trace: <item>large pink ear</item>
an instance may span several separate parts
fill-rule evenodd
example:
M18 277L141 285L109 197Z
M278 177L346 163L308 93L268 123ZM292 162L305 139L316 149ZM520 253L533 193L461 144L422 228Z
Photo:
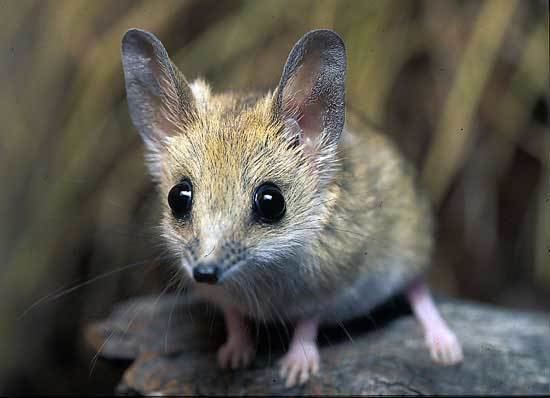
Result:
M298 135L298 141L306 145L310 145L320 141L326 144L337 144L344 126L345 116L345 84L346 62L345 46L340 36L331 30L322 29L308 32L295 44L289 55L277 90L274 107L274 113L277 118L288 125L295 127L290 129Z
M183 75L170 60L164 47L158 38L149 32L138 29L131 29L126 32L122 40L122 59L129 112L134 125L139 132L146 146L150 169L154 177L158 177L160 166L160 153L165 138L178 133L181 128L195 113L194 97Z

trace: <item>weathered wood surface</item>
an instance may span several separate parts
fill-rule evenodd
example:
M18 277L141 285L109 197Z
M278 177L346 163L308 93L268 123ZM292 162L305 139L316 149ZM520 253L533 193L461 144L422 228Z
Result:
M370 317L344 325L346 329L323 329L320 335L322 366L321 373L304 386L286 390L278 375L277 364L287 342L285 328L263 327L257 328L258 356L252 366L246 370L224 371L217 369L215 359L216 348L224 341L224 328L219 316L213 309L198 303L189 303L170 296L164 298L144 297L120 304L106 320L90 325L86 332L87 341L103 358L133 361L116 390L120 394L206 394L210 395L263 394L321 394L325 395L374 394L550 394L550 316L546 314L521 312L467 302L446 301L438 305L464 345L465 362L457 366L439 367L431 362L418 325L399 300L398 305L382 308ZM384 313L401 311L401 316L388 320Z

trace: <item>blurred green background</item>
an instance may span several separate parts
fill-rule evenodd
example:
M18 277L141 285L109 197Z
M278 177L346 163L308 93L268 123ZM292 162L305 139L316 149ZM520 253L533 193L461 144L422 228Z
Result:
M550 234L549 19L547 1L494 0L490 1L259 1L253 0L215 1L0 1L0 181L0 393L111 393L119 372L101 361L94 367L93 353L83 343L82 328L89 322L107 315L115 302L145 292L161 293L170 273L154 229L158 217L154 190L143 163L143 149L137 133L130 125L125 99L119 45L124 31L134 26L155 32L189 80L202 75L217 89L266 89L275 87L291 45L308 30L322 27L333 28L345 38L348 56L347 99L350 125L376 125L393 138L406 156L415 164L434 202L438 219L438 241L431 281L436 293L517 308L550 311Z

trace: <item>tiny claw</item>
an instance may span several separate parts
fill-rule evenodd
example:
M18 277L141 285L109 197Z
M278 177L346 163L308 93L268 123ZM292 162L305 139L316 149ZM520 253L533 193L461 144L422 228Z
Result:
M285 356L280 361L280 373L281 378L286 379L285 386L288 388L295 386L296 384L303 385L310 379L310 376L317 374L319 370L319 361L320 363L319 353L316 344L311 342L302 342L299 344L291 345L291 347Z
M449 328L439 328L426 335L426 343L430 351L433 361L442 365L453 365L463 361L463 354L461 346L455 334Z
M295 365L291 367L286 383L286 387L288 388L293 387L296 383L296 376L298 372L299 368Z
M432 360L437 363L444 365L452 365L463 361L463 354L460 342L441 316L425 283L421 281L417 281L410 286L407 291L407 295L409 302L416 317L422 325L425 335L425 342L429 349Z
M248 366L252 361L255 355L255 347L247 330L246 325L242 317L237 311L229 309L224 312L226 324L228 331L228 340L219 348L217 356L218 364L220 368L225 369L228 367L235 369Z
M220 368L225 369L229 367L232 369L237 369L240 367L247 367L251 362L255 354L255 349L250 340L234 339L230 339L223 345L222 345L218 351L218 364Z

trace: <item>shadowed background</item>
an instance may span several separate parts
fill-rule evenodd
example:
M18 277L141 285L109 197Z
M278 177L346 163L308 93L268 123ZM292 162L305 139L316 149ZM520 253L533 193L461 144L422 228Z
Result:
M131 126L126 106L119 44L126 29L137 27L155 32L189 81L201 75L213 84L214 89L274 89L289 49L309 29L325 27L338 31L346 42L348 57L347 93L348 121L353 126L376 125L394 139L404 154L415 164L433 200L438 219L438 241L431 281L436 293L525 309L550 310L550 140L548 116L549 58L548 3L544 1L259 1L77 1L0 1L0 193L0 393L110 393L120 373L102 362L95 364L94 355L83 343L82 328L90 321L107 315L115 302L141 293L163 294L172 271L154 232L158 215L155 192L143 163L143 148L137 132Z

